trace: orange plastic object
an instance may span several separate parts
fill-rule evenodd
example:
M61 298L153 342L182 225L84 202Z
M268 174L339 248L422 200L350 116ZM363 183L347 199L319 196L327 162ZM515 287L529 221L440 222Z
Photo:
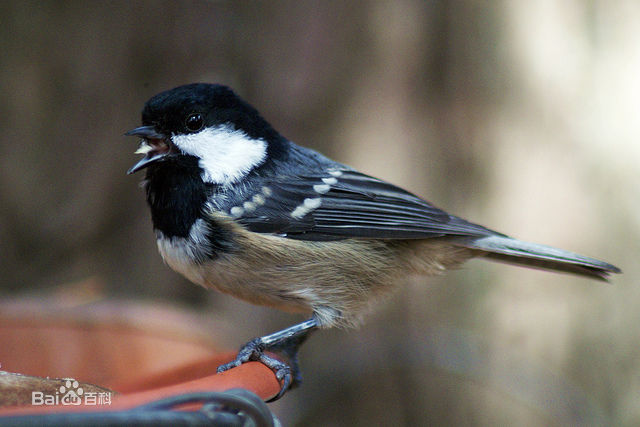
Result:
M110 404L69 406L35 406L29 405L0 409L0 415L97 410L102 411L121 410L173 395L203 391L222 391L233 388L246 388L266 400L278 394L280 385L272 371L260 363L251 362L217 375L216 367L235 357L235 352L220 353L211 336L209 325L196 315L165 307L111 303L61 309L50 302L22 301L0 304L0 365L2 370L43 377L71 378L111 389L116 393L112 395Z

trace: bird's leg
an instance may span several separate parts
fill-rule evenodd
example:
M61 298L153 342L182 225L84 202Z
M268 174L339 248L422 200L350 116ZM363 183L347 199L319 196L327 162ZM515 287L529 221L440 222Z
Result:
M259 361L274 371L278 380L282 382L281 390L270 402L278 399L291 387L297 385L301 382L301 377L298 360L298 351L299 347L313 330L317 329L318 325L316 318L312 317L308 320L268 335L254 339L246 343L239 351L235 360L217 368L218 374L249 361ZM289 359L289 365L265 354L266 351L281 353Z

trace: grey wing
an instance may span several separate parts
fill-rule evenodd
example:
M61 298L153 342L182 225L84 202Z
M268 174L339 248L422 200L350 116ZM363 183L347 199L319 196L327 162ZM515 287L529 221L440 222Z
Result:
M314 241L336 240L349 238L402 239L421 239L439 237L449 237L452 244L478 251L478 255L491 259L525 266L572 273L605 280L608 274L621 272L618 268L608 263L559 249L518 240L449 214L414 195L393 185L372 177L350 170L336 170L324 174L273 178L265 181L260 197L252 198L256 202L236 211L236 220L252 231L262 233L271 233L294 239Z
M306 240L334 240L348 238L409 239L420 239L447 236L482 236L500 234L449 214L414 195L387 182L350 170L336 170L321 174L306 176L292 176L271 178L264 183L264 199L258 199L262 204L251 205L249 210L243 209L236 219L250 230L255 232L276 234L295 239Z

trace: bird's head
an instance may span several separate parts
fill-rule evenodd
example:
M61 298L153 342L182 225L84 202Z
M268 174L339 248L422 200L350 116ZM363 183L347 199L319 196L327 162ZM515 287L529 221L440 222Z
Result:
M161 167L164 162L192 159L202 169L201 178L206 182L222 185L228 185L237 182L252 170L264 164L270 154L282 147L284 140L260 115L257 110L240 98L228 87L216 84L195 83L182 86L157 94L147 101L142 113L142 126L129 131L125 135L143 138L140 147L136 152L145 156L129 170L130 174L149 167Z

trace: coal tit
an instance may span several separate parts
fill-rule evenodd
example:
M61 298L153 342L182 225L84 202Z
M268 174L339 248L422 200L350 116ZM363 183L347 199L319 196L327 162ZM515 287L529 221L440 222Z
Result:
M356 326L375 300L391 291L410 274L432 275L442 273L475 256L600 279L621 271L613 265L559 249L520 241L450 214L396 186L364 174L284 138L256 110L224 85L198 83L185 85L157 94L147 101L142 112L142 126L125 133L143 139L137 153L145 155L128 173L146 169L144 185L159 250L166 263L194 283L224 292L250 302L310 314L311 319L286 329L251 341L241 349L236 360L219 368L220 372L250 360L260 360L275 371L283 386L279 396L298 378L297 349L309 332L317 328ZM265 350L281 350L290 359L288 365L265 354Z

